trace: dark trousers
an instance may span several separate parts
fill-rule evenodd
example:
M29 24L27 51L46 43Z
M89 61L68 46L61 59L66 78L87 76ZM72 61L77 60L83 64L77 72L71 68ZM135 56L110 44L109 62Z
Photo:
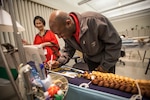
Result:
M89 72L90 71L96 70L94 69L97 68L99 65L99 63L97 63L87 60L85 60L85 64L86 62L89 68ZM115 66L112 66L108 71L108 73L114 73L115 75Z

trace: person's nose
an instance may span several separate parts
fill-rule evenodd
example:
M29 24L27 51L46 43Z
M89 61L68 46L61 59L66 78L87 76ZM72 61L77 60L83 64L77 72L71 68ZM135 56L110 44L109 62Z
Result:
M37 23L37 27L40 27L42 25L38 24Z

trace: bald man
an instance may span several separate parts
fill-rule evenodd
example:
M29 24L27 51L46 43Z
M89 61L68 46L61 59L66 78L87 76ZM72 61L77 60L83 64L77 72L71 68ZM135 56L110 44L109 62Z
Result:
M119 56L120 58L121 41L120 37L115 29L109 20L104 16L99 13L93 12L86 12L81 14L74 12L68 13L58 10L53 12L50 16L49 23L50 30L51 29L59 38L63 38L65 42L65 46L62 51L63 51L61 56L60 57L57 61L53 61L52 66L52 67L60 65L60 66L66 64L73 56L76 50L82 51L84 60L86 62L88 66L90 71L97 70L102 72L115 73L115 65L118 60Z

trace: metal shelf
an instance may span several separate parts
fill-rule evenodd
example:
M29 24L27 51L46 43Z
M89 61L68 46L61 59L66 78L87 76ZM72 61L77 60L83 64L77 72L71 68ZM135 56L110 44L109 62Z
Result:
M14 13L13 4L12 0L7 0L8 4L8 6L10 14L12 20L12 24L14 25L12 25L14 33L13 31L13 33L14 39L16 44L18 48L19 58L21 62L21 63L26 64L26 58L25 58L23 46L21 40L21 35L17 33L18 31L18 30L15 19ZM0 41L0 53L4 62L4 63L6 70L7 73L10 81L13 87L14 91L15 91L18 98L18 100L23 100L23 99L20 92L18 87L14 79L8 64L8 62L2 48L1 43ZM2 0L1 1L0 3L2 4L3 2ZM16 67L18 67L17 65Z

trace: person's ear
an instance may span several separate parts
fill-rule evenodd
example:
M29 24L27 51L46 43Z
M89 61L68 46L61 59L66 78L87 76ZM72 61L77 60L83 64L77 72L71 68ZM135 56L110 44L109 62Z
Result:
M71 21L72 20L68 19L66 21L66 27L70 27L71 25Z

